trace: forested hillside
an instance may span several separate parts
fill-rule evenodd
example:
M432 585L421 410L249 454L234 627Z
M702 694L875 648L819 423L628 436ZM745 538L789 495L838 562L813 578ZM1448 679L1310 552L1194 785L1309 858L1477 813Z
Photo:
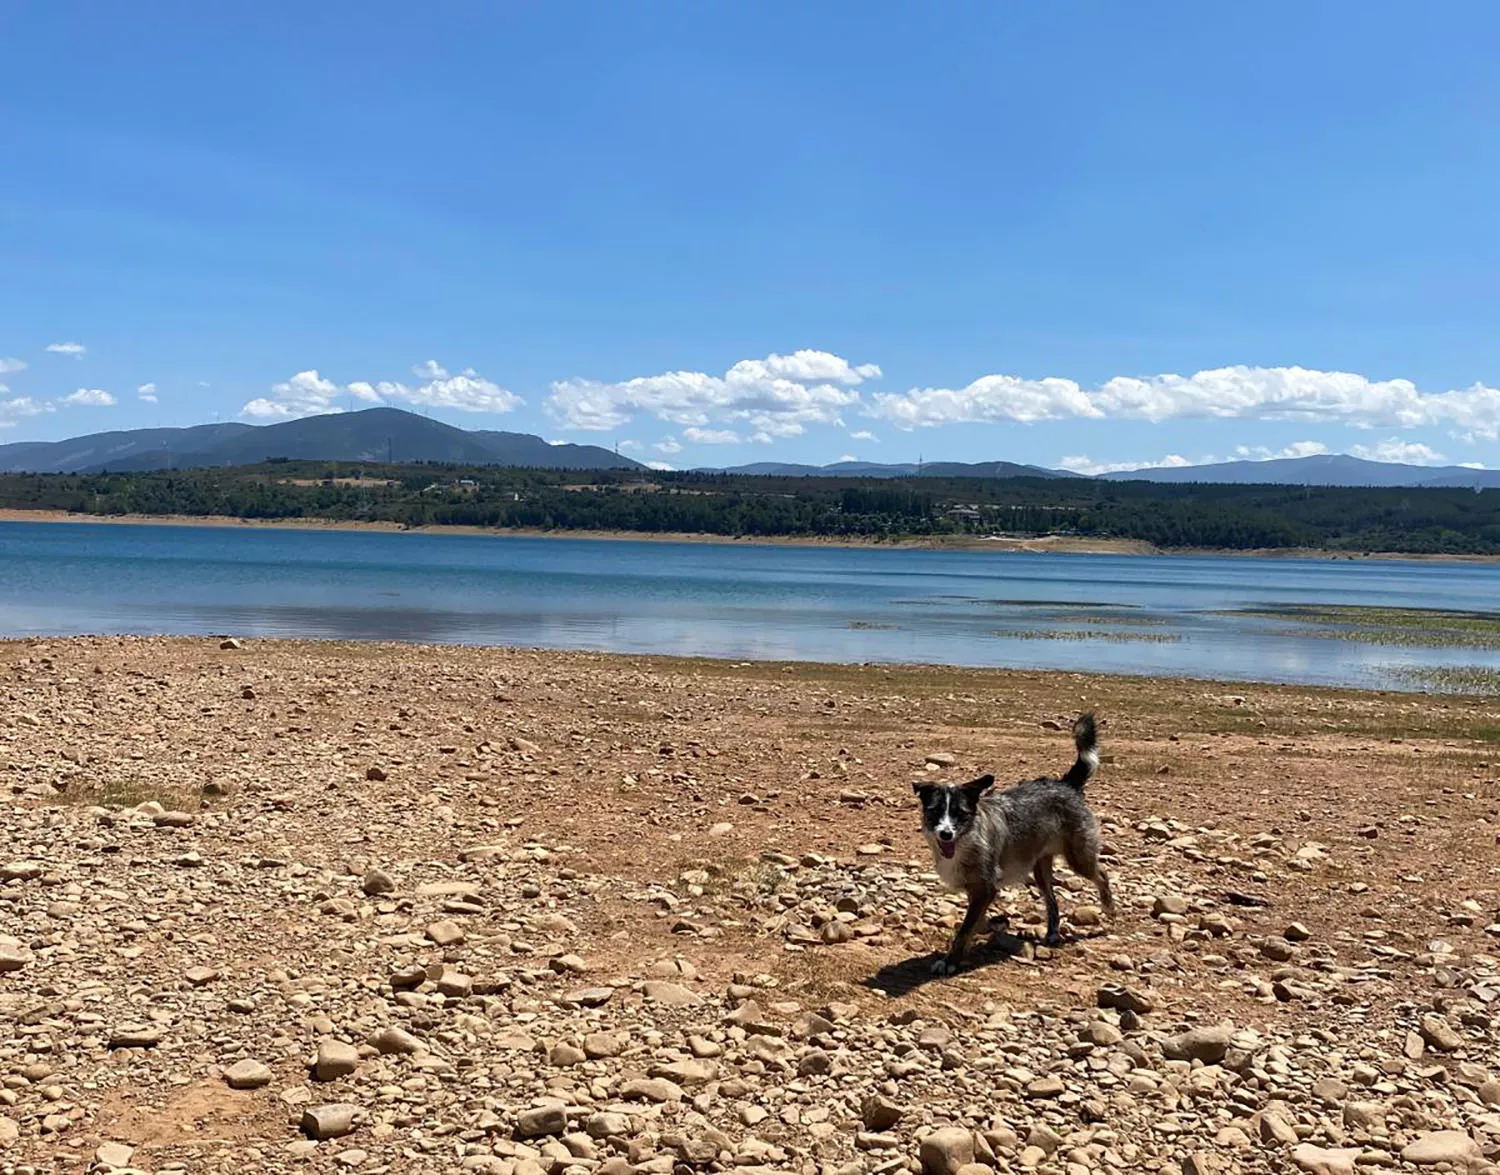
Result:
M432 465L351 465L322 462L275 462L232 469L85 475L7 475L0 478L0 507L62 510L86 514L205 515L248 518L390 521L409 525L701 533L728 536L811 536L885 538L949 535L1073 535L1141 540L1164 548L1322 548L1355 552L1500 554L1500 492L1437 488L1360 489L1238 485L1173 485L1076 479L841 479L631 471L554 471Z

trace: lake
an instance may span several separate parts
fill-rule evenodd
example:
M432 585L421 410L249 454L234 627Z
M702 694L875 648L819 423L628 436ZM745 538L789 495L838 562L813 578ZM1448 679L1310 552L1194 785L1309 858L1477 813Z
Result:
M0 523L0 636L103 634L195 634L509 645L740 659L933 663L1399 688L1421 682L1423 671L1456 666L1500 670L1500 650L1388 642L1273 613L1289 605L1490 610L1500 598L1500 564L1041 554L586 540L412 533L60 523Z

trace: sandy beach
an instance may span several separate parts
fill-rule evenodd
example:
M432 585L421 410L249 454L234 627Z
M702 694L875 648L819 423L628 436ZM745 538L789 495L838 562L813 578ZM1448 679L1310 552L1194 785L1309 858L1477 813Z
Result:
M0 1155L11 1170L83 1170L104 1147L112 1165L159 1171L815 1172L953 1171L972 1158L1000 1171L1286 1171L1312 1147L1385 1168L1444 1145L1476 1171L1500 1139L1494 1004L1500 994L1495 701L1028 673L681 661L499 649L102 638L0 644L0 768L11 798L1 859L0 1017L5 1025ZM1103 769L1090 786L1121 908L1111 922L1061 864L1066 944L1039 946L1041 901L1023 888L996 903L997 925L964 974L935 982L928 969L962 910L938 885L918 830L910 781L995 773L1004 782L1068 765L1067 722L1085 705L1104 717Z

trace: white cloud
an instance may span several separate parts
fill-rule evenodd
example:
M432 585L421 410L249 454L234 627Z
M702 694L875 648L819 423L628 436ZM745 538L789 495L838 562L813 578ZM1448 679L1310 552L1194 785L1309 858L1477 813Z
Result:
M856 455L846 454L838 458L837 463L846 463L859 461L859 459Z
M450 375L449 371L434 360L429 359L419 364L414 365L411 369L414 374L423 379L445 379Z
M16 358L8 358L0 357L0 374L4 374L17 373L26 370L28 366L26 362Z
M16 419L30 417L53 411L53 405L35 400L30 397L23 396L0 401L0 419L7 427L13 425Z
M1148 378L1114 377L1090 392L1068 379L1029 380L1007 375L988 375L960 389L918 388L902 394L875 394L868 414L905 429L960 423L1007 422L1029 423L1073 418L1146 420L1155 423L1176 419L1246 419L1338 422L1357 427L1413 427L1445 423L1491 440L1500 438L1500 390L1478 384L1464 390L1427 393L1406 380L1373 381L1361 375L1293 367L1273 368L1238 366L1203 371L1191 376L1168 374Z
M69 406L102 407L113 407L117 402L116 398L108 391L101 389L93 389L79 388L73 393L61 398L60 403Z
M1397 438L1391 438L1374 445L1352 445L1348 451L1350 455L1367 460L1424 466L1441 464L1445 459L1443 455L1424 443L1403 441Z
M746 431L750 440L768 443L772 438L802 435L808 424L842 424L841 412L861 402L859 385L881 374L875 364L853 365L831 353L804 349L789 355L772 354L763 359L739 361L722 376L680 370L611 384L579 379L553 382L545 411L568 428L591 430L618 428L642 414L688 428L713 431Z
M45 348L46 352L64 355L80 357L86 352L86 347L76 342L49 343Z
M682 434L685 440L692 444L717 445L734 445L744 443L744 438L734 430L724 429L705 429L694 427L686 427Z
M658 471L674 471L675 467L665 462L659 461L649 461L645 463L650 469Z
M618 442L618 449L625 452L633 452L642 450L644 446L639 440L628 439Z
M860 430L850 434L851 439L875 443L879 443L879 436L868 430Z
M1267 446L1237 446L1235 452L1238 459L1259 461L1279 459L1293 459L1326 454L1330 451L1324 443L1315 441L1299 441L1278 449L1273 449Z
M290 380L272 386L273 398L260 398L249 402L242 408L242 415L260 419L287 420L313 415L343 411L334 402L341 389L337 384L322 377L315 368L296 373Z
M1171 454L1159 460L1149 461L1106 463L1096 462L1084 455L1066 456L1058 462L1058 467L1076 473L1091 476L1115 472L1129 472L1151 469L1184 467L1199 464L1211 463L1213 459L1209 458L1196 462L1177 454Z
M339 400L350 399L372 405L399 403L432 408L449 408L462 411L499 413L511 411L523 402L520 397L469 369L455 376L430 359L412 369L419 374L442 373L415 387L395 381L355 381L343 386L323 377L315 368L300 372L284 383L273 385L271 397L254 399L242 407L242 415L263 419L289 419L342 411Z
M658 451L670 455L681 452L683 447L679 441L673 436L668 435L653 446Z
M138 397L141 401L154 404L158 402L157 389L157 385L153 382L147 382L137 387L137 393Z

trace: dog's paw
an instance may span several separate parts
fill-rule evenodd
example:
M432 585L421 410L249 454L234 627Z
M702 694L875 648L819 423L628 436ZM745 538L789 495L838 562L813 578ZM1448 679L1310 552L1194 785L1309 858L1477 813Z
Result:
M1042 945L1051 948L1056 948L1062 945L1063 940L1060 934L1054 933L1045 936L1042 940Z
M960 969L959 964L944 957L935 961L931 966L931 972L934 976L945 977L957 974Z

